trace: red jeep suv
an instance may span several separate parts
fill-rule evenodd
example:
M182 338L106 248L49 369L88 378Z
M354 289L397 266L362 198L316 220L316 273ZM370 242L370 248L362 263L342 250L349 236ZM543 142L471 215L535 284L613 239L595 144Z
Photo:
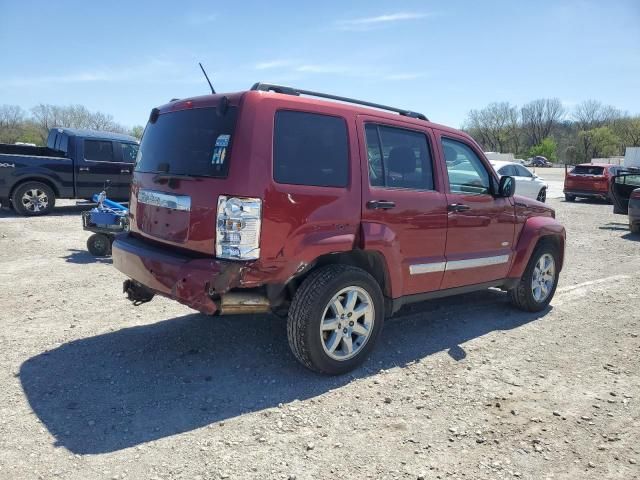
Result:
M553 297L564 258L565 232L550 208L534 200L514 196L515 182L508 176L499 178L474 140L462 132L429 122L425 115L367 102L259 82L246 92L210 95L175 101L152 110L135 165L130 202L130 233L119 237L113 245L114 266L127 276L123 289L134 303L146 302L159 293L207 314L262 313L271 311L288 317L288 340L295 357L308 368L328 374L343 374L362 362L375 345L385 319L410 302L496 287L506 290L515 306L528 311L542 311Z

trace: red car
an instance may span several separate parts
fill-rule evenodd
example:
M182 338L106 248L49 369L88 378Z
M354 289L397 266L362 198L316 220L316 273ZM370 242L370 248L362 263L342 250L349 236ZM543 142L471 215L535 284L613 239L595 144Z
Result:
M134 172L130 203L130 233L119 237L113 245L114 266L130 278L123 285L131 300L141 304L159 293L207 314L275 312L288 315L288 341L299 362L320 373L342 374L358 366L372 349L386 319L407 303L494 287L505 289L516 306L527 311L543 311L553 297L564 259L565 231L548 206L513 194L515 182L508 176L498 177L476 142L463 132L432 123L422 114L347 98L268 84L255 84L250 91L177 100L153 110L144 134Z
M591 198L610 201L609 188L612 177L616 175L619 166L610 164L589 164L576 165L565 177L564 186L564 194L567 201L573 202L577 198Z

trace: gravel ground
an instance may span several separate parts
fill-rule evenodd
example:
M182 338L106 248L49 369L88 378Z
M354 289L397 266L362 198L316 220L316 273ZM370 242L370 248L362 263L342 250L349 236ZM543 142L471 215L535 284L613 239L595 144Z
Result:
M81 230L78 208L64 206L47 218L25 219L0 211L0 479L235 479L438 478L445 479L640 478L640 238L628 234L625 217L614 216L610 205L582 202L572 204L551 198L549 202L568 229L566 266L552 307L540 314L527 314L511 309L503 292L489 291L412 306L387 323L376 351L365 366L341 379L316 376L297 364L288 349L284 322L273 316L206 317L162 298L140 307L131 306L120 293L122 278L108 260L95 260L85 250L86 233Z

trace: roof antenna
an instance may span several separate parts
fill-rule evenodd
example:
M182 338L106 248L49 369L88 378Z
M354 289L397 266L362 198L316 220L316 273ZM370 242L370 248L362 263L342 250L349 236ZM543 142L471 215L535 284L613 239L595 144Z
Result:
M216 94L216 93L213 86L210 81L208 76L202 64L199 61L199 65L209 85L211 89L212 94Z

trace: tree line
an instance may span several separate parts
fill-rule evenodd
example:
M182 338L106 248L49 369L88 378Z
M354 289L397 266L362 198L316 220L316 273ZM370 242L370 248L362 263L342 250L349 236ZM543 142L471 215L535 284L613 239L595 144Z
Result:
M551 161L559 161L571 164L589 161L594 158L624 155L625 147L640 146L640 116L631 116L614 107L595 100L587 100L569 110L556 98L534 100L521 107L505 102L494 102L481 109L470 110L462 128L470 134L480 143L484 150L515 154L519 158L540 155L547 157ZM17 105L0 105L0 143L24 142L45 145L50 127L83 128L129 134L139 139L144 131L142 126L126 127L116 122L111 115L97 111L93 112L82 105L61 106L48 104L40 104L27 111Z
M143 127L139 126L128 128L116 122L111 115L98 111L92 112L82 105L61 106L48 104L40 104L27 111L17 105L5 105L0 105L0 143L10 143L21 142L42 145L46 144L49 129L55 127L89 129L128 134L139 139L142 135Z
M631 116L614 107L595 100L587 100L570 109L565 108L560 100L556 98L534 100L521 107L505 102L492 103L481 109L469 111L463 129L473 136L481 145L485 151L493 151L503 153L513 153L519 158L540 155L547 157L551 161L559 161L571 164L591 161L592 158L598 158L623 155L626 147L640 146L640 116Z

